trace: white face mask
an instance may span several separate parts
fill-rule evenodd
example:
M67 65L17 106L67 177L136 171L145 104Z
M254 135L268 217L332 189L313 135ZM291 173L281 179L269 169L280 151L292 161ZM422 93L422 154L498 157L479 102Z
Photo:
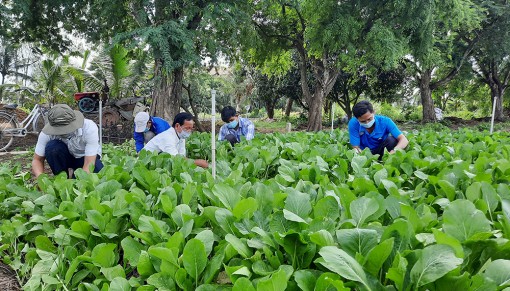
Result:
M183 129L180 133L178 133L179 138L183 139L187 139L191 134L191 132L189 131L187 131Z
M372 127L375 122L375 116L374 119L367 123L360 123L361 126L365 128L369 128Z

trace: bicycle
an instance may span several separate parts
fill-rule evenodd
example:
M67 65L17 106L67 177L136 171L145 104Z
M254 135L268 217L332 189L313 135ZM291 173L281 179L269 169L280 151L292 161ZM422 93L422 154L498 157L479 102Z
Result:
M12 143L15 137L26 137L28 133L39 134L47 121L47 115L48 109L38 104L37 103L24 120L20 122L18 121L16 112L17 104L10 104L4 106L2 110L0 110L0 151L6 151Z

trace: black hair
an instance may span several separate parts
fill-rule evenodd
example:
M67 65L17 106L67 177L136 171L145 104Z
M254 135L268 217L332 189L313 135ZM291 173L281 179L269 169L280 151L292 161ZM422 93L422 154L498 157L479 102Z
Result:
M193 115L189 113L185 112L180 112L182 113L178 113L175 117L172 125L174 128L176 124L183 125L184 125L185 121L192 121L193 119Z
M237 113L235 109L231 106L225 106L221 111L221 119L226 123L228 123L230 118L234 116L236 116Z
M353 114L357 119L368 112L373 113L374 111L372 104L368 101L364 100L353 106L352 110Z

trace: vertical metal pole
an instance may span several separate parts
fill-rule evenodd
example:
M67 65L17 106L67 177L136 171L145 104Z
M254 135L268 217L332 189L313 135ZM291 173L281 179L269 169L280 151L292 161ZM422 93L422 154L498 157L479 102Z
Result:
M494 122L495 117L495 113L496 107L497 97L494 97L493 109L492 114L490 130L490 134L494 133L493 132Z
M102 101L100 98L99 103L99 142L101 148L102 146Z
M335 108L335 104L336 103L332 102L331 109L331 135L333 134L334 118L335 113L334 108Z
M211 161L212 167L212 175L214 179L216 176L216 135L215 131L216 119L216 114L215 105L216 101L215 98L216 94L216 90L215 89L211 89L211 95L212 99L211 106L212 106L211 111L212 118L211 119L211 135L212 163Z

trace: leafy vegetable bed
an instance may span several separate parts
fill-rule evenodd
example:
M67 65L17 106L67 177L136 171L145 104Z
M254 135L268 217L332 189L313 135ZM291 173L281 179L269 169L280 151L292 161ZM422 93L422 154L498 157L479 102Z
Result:
M348 137L344 132L322 133L269 134L257 137L254 141L231 148L224 143L218 145L218 175L215 181L210 172L194 166L191 161L166 155L149 155L144 153L138 158L126 154L126 146L104 148L105 169L98 174L87 175L81 170L76 172L77 180L67 180L64 176L39 178L40 191L30 184L30 174L0 165L0 259L15 269L26 290L176 290L501 290L510 287L510 136L505 133L488 134L469 130L442 132L425 131L409 134L410 150L385 157L382 164L368 152L356 156L347 145ZM210 134L197 134L188 142L188 152L193 156L209 155Z

